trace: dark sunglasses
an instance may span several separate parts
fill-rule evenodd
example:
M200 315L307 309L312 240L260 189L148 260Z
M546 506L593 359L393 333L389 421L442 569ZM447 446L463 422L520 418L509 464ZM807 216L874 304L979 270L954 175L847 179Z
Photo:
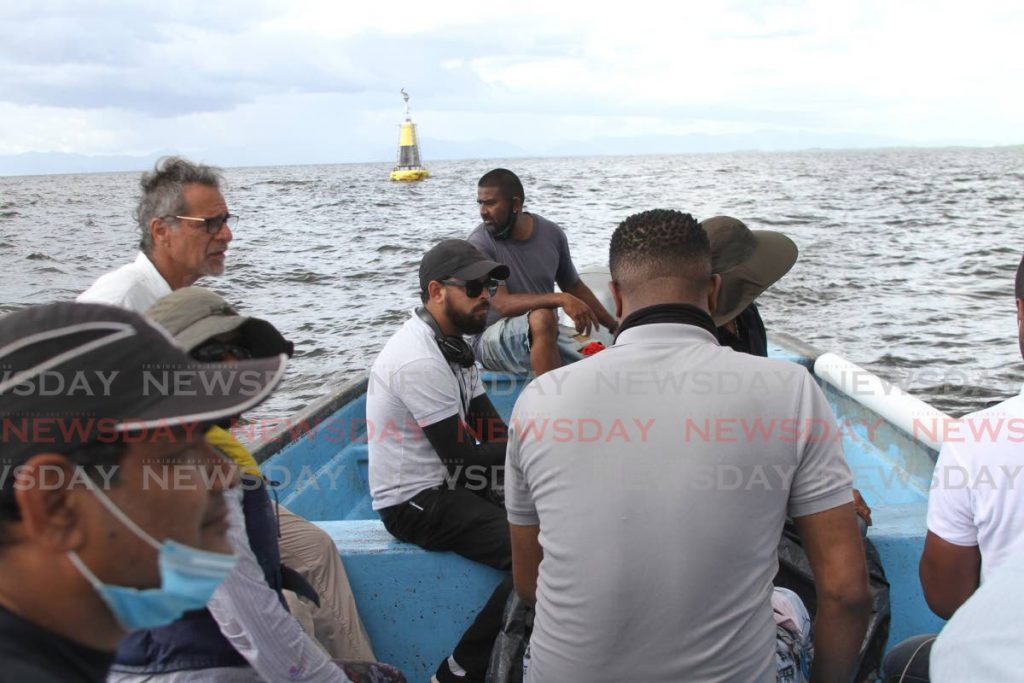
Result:
M490 279L483 281L476 280L466 281L455 279L446 279L439 281L443 284L463 288L468 298L476 298L480 296L485 288L488 292L489 296L494 296L499 285L498 281L494 279Z
M193 350L191 354L194 359L200 362L210 363L215 362L220 362L230 355L237 360L245 360L253 357L249 349L232 343L218 342L212 342L203 345Z
M232 229L236 227L238 219L237 215L227 213L221 215L205 218L201 217L181 216L166 216L163 218L174 218L180 220L184 220L203 223L203 229L210 235L215 235L221 230L225 223Z

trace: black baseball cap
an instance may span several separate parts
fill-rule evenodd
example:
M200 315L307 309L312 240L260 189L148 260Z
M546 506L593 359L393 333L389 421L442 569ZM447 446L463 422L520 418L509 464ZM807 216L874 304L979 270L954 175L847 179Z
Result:
M287 358L284 354L229 364L205 364L192 360L165 330L136 313L111 306L95 304L59 303L25 309L0 317L0 462L16 465L41 452L67 453L86 443L149 430L213 424L237 415L265 400L282 378Z
M510 271L508 266L490 260L468 241L457 239L448 239L440 242L425 253L419 266L419 282L421 291L426 291L429 283L451 277L468 281L477 280L487 277L502 280L508 278Z

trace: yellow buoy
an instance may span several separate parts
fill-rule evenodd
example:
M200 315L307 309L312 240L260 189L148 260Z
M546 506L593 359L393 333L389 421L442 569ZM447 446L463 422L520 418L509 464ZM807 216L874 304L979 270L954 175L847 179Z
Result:
M406 117L400 129L399 155L397 164L389 176L392 181L417 181L428 177L429 173L421 164L417 142L415 125L411 119L409 107L409 96L402 88L401 93L404 99L406 107Z

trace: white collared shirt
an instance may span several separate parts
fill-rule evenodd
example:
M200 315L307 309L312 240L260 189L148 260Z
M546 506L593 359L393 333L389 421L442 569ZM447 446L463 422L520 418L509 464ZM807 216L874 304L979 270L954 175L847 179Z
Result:
M103 275L90 287L77 297L76 301L84 303L103 303L143 313L157 301L173 291L170 286L145 253L140 251L135 261Z

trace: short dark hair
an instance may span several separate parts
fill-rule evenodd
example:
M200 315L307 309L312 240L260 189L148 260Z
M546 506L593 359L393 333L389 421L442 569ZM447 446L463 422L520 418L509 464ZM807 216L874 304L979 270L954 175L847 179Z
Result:
M151 253L153 245L149 225L152 219L182 214L186 209L183 194L185 186L189 184L200 184L219 189L223 174L218 168L201 164L195 164L181 157L169 156L158 160L153 171L144 173L140 181L141 195L135 213L135 218L140 230L140 249L147 254Z
M609 263L612 279L627 289L655 278L672 277L689 281L693 285L700 286L711 277L711 256L709 240L704 230L691 214L673 210L655 209L629 216L616 229L611 239L609 253Z
M498 187L502 195L506 200L510 200L514 197L519 197L524 204L525 202L525 194L522 183L515 173L507 169L501 168L496 168L484 174L478 182L478 187Z
M1024 255L1022 255L1022 259L1017 269L1015 284L1015 295L1017 299L1024 300Z

